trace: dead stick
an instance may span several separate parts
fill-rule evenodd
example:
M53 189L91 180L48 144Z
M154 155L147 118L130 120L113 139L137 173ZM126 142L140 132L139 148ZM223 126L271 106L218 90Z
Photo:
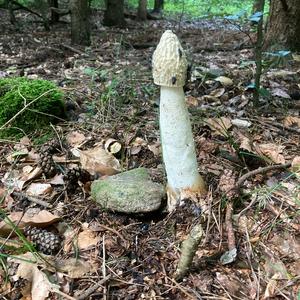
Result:
M267 120L265 120L266 123L270 125L272 125L278 128L282 129L296 133L300 134L300 129L298 128L297 128L286 126L278 122Z
M49 203L43 200L24 194L26 193L18 192L14 191L13 194L14 195L18 196L19 197L23 197L27 199L32 202L47 208L49 208L53 206Z
M0 127L0 130L4 128L8 125L13 121L31 105L44 96L49 93L53 91L55 91L55 89L50 89L39 96L30 102L24 105L24 106L21 110L20 109L16 115L15 115L4 124ZM26 101L26 100L20 92L21 91L18 91L20 96Z
M176 271L175 272L175 276L174 276L176 280L181 280L187 273L192 263L193 259L203 235L203 230L201 224L196 224L192 229L188 237L182 244L181 250L181 254Z
M240 177L236 184L236 189L240 191L241 187L246 180L250 177L258 174L265 173L272 170L279 169L283 169L287 168L291 166L291 163L287 163L285 164L281 164L273 165L256 169L247 173Z
M229 251L230 251L236 248L236 243L234 231L232 223L232 219L233 205L231 201L229 201L226 208L225 223L226 229L227 229L228 247Z
M111 276L110 274L108 275L97 283L86 290L78 297L77 296L76 300L83 300L88 299L89 296L94 292L107 281L111 278Z

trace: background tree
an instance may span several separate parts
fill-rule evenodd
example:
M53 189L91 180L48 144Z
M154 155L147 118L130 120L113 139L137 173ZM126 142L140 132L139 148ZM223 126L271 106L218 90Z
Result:
M103 24L107 26L117 26L122 27L125 25L124 10L124 0L107 0L106 3L106 10L104 16Z
M160 13L163 8L164 0L154 0L154 7L153 12L156 13Z
M269 47L273 45L277 48L287 48L291 50L300 50L300 40L299 36L300 28L300 0L271 0L270 5L270 12L269 21L267 27L267 31L265 41L265 46Z
M88 0L71 0L70 2L71 16L71 36L72 44L86 45L86 46L90 45L91 41L90 40L90 25L89 20L90 12L88 2Z
M147 0L139 0L138 10L137 15L137 19L141 21L145 21L147 18Z
M54 10L58 8L58 0L48 0L48 4L51 10L51 23L54 24L52 23L57 23L59 21L59 17L60 17L56 10Z

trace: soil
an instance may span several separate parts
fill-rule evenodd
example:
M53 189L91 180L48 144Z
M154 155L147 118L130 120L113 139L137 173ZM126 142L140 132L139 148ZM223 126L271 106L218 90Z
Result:
M279 61L265 60L269 65L262 76L262 85L270 92L257 109L253 107L250 83L254 73L253 48L254 33L245 25L241 29L223 20L209 20L193 21L169 19L141 23L127 19L127 28L121 29L101 26L102 12L93 11L92 45L87 48L70 44L70 28L68 17L46 31L34 16L23 12L17 12L18 28L10 24L7 10L0 10L1 27L0 44L0 76L24 76L52 80L64 91L69 119L52 128L52 135L62 140L75 132L85 136L79 149L88 150L112 138L122 143L122 152L116 155L124 171L141 166L149 168L155 181L166 184L159 140L159 88L153 85L151 73L151 56L164 29L171 29L178 34L189 59L193 64L190 81L184 86L192 122L200 173L207 184L208 193L196 202L186 198L181 205L169 215L164 208L149 215L127 215L101 211L89 195L90 179L68 190L61 185L52 184L52 192L41 197L50 207L33 202L26 192L31 182L27 181L20 192L16 187L9 187L7 178L20 178L26 166L35 167L38 163L36 156L19 156L11 161L11 154L21 148L37 154L44 134L37 129L27 141L0 141L0 166L1 190L9 191L10 199L1 203L1 218L14 212L25 212L30 209L45 210L61 217L60 221L43 227L60 234L63 240L62 249L54 255L55 259L77 258L91 264L93 268L77 278L51 270L51 279L58 284L60 292L50 291L47 299L75 299L86 292L87 299L298 299L300 294L299 277L300 229L299 206L300 193L299 170L299 136L300 129L299 106L299 58L290 56ZM194 225L201 223L205 233L196 252L192 266L181 281L175 281L174 275L180 255L181 244L186 239ZM2 292L4 299L30 299L30 293L6 276L4 270L0 275L6 288ZM71 160L62 163L56 174L63 173L74 165L81 167L70 151L74 148L67 139L57 156ZM70 229L75 239L79 239L79 233L89 229L98 240L86 248L80 248L73 242L72 246L64 227ZM7 258L27 251L4 247L14 236L2 236L0 258L3 266L7 263ZM266 166L291 163L294 168L282 167L250 174L237 189L236 184L242 175ZM233 80L230 86L215 80L214 72ZM234 126L230 121L240 118L251 123L250 127ZM86 290L109 275L111 276L89 294ZM47 183L52 179L41 177L33 179L39 183ZM17 198L12 191L25 193ZM227 209L232 205L233 211Z

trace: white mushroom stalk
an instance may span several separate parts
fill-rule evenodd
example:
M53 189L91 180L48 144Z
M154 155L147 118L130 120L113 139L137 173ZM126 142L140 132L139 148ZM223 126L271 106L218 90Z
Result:
M167 30L163 34L157 47L153 55L153 73L154 83L161 86L160 101L160 128L163 157L167 175L168 185L167 189L168 199L168 210L172 211L176 206L180 200L204 194L206 190L205 184L198 171L195 147L192 132L188 111L186 105L183 89L186 80L187 66L187 60L185 54L177 37L171 30Z

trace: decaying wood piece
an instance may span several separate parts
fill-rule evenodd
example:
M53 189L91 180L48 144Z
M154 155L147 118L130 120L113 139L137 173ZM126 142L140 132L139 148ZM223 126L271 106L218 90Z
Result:
M201 224L196 224L192 229L188 237L182 244L181 250L181 254L176 271L174 276L176 280L181 280L187 273L190 268L191 265L194 257L202 238L204 232L203 231Z

